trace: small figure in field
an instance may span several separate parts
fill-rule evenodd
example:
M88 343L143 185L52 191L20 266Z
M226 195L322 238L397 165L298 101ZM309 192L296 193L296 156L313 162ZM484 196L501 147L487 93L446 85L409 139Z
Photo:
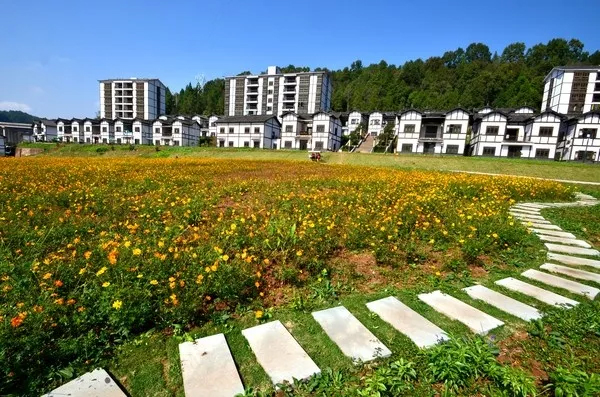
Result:
M311 152L309 155L310 160L319 162L321 159L321 153L319 152Z

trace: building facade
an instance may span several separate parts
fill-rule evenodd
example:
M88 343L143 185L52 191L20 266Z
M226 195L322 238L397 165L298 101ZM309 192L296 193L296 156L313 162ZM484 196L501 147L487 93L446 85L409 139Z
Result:
M332 86L330 75L327 71L292 73L281 73L278 67L270 66L266 73L258 75L249 75L230 77L226 78L225 85L225 115L230 116L257 115L274 115L280 117L284 112L291 111L298 113L315 113L319 111L329 111L331 102Z
M129 79L111 79L99 81L100 105L100 118L132 120L137 118L148 120L155 119L166 113L166 103L165 101L166 89L165 85L158 79L142 79L133 78Z
M216 121L216 125L217 131L216 135L218 147L240 148L244 147L248 148L277 149L281 136L281 122L273 115L247 115L245 116L236 116L222 117Z
M32 129L33 137L36 142L51 142L57 139L57 133L56 122L51 120L43 119L33 121L32 125Z
M569 118L560 134L557 146L558 158L562 160L573 160L600 161L600 137L599 133L600 127L600 111L591 111L582 115Z
M542 111L547 110L551 110L561 114L576 115L580 115L595 110L600 110L600 66L563 66L553 68L549 74L545 77L544 84L544 90L542 104Z

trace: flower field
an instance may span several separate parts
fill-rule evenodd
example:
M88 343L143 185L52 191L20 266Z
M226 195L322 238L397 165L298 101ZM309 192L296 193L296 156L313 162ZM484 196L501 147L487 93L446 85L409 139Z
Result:
M378 266L414 264L420 252L453 252L452 260L471 265L510 251L528 235L524 228L507 214L508 207L515 201L570 200L571 190L557 183L521 178L506 178L289 162L194 159L147 159L38 158L0 161L0 394L42 390L68 365L91 365L109 357L115 345L151 328L166 329L176 324L188 328L210 320L212 313L248 306L260 320L283 287L297 290L336 273L334 258L342 252L372 252Z

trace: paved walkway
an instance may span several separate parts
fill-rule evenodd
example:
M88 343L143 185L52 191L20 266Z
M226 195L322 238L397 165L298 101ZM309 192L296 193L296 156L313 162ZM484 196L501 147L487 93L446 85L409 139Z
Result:
M589 185L600 186L600 182L581 181L546 178L537 177L522 175L505 174L491 173L470 171L452 170L439 170L442 171L446 171L451 172L472 174L481 175L497 176L516 177L529 178L541 180L545 180L559 182L563 183L580 184Z
M599 204L598 200L588 195L578 194L575 203L520 203L510 209L512 216L520 220L543 241L556 241L545 244L548 250L548 262L540 266L541 270L531 269L522 272L518 278L510 277L495 281L493 289L478 284L463 289L470 297L528 322L544 315L534 307L505 295L502 291L512 291L547 304L569 309L579 302L520 279L521 278L593 299L600 293L600 251L587 248L589 244L545 220L539 211L546 208L570 206L586 206ZM217 334L179 345L184 387L186 397L199 396L231 397L244 389L224 334ZM273 321L241 331L257 359L274 384L306 378L320 372L319 368L281 322ZM380 341L344 306L336 307L312 313L313 317L344 355L358 361L371 361L394 354ZM446 332L394 297L389 297L365 304L367 308L408 338L421 348L427 348L449 338ZM503 322L457 298L440 291L431 291L417 297L439 313L464 324L474 333L483 334L502 326ZM50 393L46 396L87 395L84 391L94 391L94 395L110 397L125 396L105 371L96 370L72 381ZM564 278L554 274L571 277Z

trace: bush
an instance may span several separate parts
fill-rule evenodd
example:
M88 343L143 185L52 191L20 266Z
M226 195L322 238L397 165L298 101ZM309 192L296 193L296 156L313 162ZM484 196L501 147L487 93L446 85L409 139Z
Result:
M109 149L106 147L100 147L96 149L96 152L100 154L102 154L106 153Z

